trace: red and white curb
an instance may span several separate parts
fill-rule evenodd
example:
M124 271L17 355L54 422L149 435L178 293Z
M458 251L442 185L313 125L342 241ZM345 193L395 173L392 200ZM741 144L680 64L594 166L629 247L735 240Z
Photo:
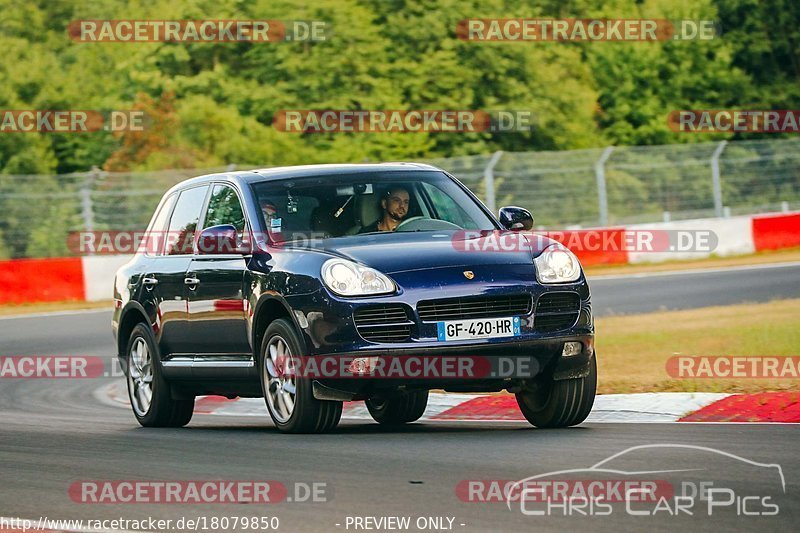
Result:
M735 411L737 402L732 402L732 410L723 404L744 395L733 395L725 393L679 392L661 392L655 393L620 394L598 395L587 423L656 423L686 421L755 421L800 422L800 393L787 393L796 395L797 413L791 414L794 420L772 419L768 416L752 417ZM427 409L421 421L440 421L525 422L513 395L453 394L431 393ZM195 414L268 417L266 407L262 398L240 398L232 400L217 396L203 396L196 399ZM124 382L116 382L96 390L95 396L104 403L115 406L129 408L127 393ZM363 402L345 402L342 418L346 420L372 420ZM705 413L715 413L710 419Z

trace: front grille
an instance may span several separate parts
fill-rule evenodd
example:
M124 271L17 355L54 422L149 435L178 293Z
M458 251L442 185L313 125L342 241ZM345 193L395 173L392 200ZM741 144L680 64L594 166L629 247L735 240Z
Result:
M573 292L554 292L541 295L538 300L534 314L534 328L539 332L551 332L571 328L576 322L580 312L580 298L578 294Z
M366 340L381 343L404 342L410 338L412 323L409 318L406 307L400 304L387 304L381 305L365 306L354 311L354 320L358 333Z
M519 294L515 295L507 295L468 297L434 300L419 302L417 306L417 311L421 320L431 322L438 321L528 315L531 310L531 296L526 294Z

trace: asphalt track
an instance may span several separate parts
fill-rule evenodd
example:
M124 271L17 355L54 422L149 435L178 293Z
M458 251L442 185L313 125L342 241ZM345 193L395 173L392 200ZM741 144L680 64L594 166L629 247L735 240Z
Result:
M733 267L721 269L694 270L589 278L594 312L599 316L614 314L632 314L666 310L675 310L758 302L800 297L800 262Z
M94 392L115 378L85 380L0 380L0 517L93 519L122 517L130 519L229 516L278 516L281 531L356 531L346 517L410 516L413 531L419 531L414 521L420 517L450 517L455 531L584 530L602 531L637 530L789 530L800 518L800 456L795 452L799 426L735 424L588 424L565 430L537 430L523 423L449 422L415 424L399 431L388 431L368 422L345 421L334 434L305 436L279 435L265 414L264 418L199 415L184 429L141 429L128 411L99 401ZM628 472L688 470L680 473L648 474L677 485L681 482L710 482L719 487L735 487L736 503L718 508L710 517L701 503L691 515L630 516L621 503L607 516L583 516L576 511L551 510L550 516L525 516L517 504L462 502L455 490L464 480L513 480L559 470L586 468L634 445L677 444L707 447L738 456L725 458L694 449L663 447L633 458L619 469ZM736 269L723 272L593 280L593 305L600 315L761 301L800 296L800 265ZM79 504L68 498L69 484L82 480L205 480L278 480L292 490L296 483L324 483L328 501L312 503L283 502L271 505ZM0 320L0 355L96 355L110 357L113 352L107 311ZM740 496L770 497L780 508L775 516L742 516L744 512L759 512L772 507L740 505ZM770 468L752 463L780 465L786 492Z

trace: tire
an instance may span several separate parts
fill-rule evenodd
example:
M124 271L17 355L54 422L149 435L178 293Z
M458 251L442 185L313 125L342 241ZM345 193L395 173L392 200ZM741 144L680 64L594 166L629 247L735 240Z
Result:
M272 322L266 330L260 351L259 366L262 389L269 414L279 430L286 433L321 433L330 431L338 425L342 412L342 402L317 400L313 395L312 380L286 371L297 364L292 362L302 355L301 342L292 324L286 319L279 319Z
M398 392L384 397L371 398L365 401L368 410L373 419L380 424L389 426L394 425L400 425L416 421L424 414L428 402L429 392L427 391Z
M534 391L524 391L516 394L516 399L522 413L531 424L540 428L560 428L572 426L579 424L585 420L591 411L595 399L597 380L596 357L592 357L588 376L581 378L552 381Z
M126 376L129 398L135 418L144 427L182 427L189 423L193 414L194 398L186 400L176 400L172 398L169 384L163 376L157 346L151 329L143 322L133 328L126 349L128 366Z

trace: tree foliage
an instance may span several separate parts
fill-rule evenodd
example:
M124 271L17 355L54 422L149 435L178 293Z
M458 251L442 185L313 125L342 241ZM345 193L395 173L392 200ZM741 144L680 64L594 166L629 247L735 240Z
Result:
M270 165L320 161L402 159L507 151L584 148L613 144L653 144L697 141L699 136L679 135L667 129L665 114L675 109L767 106L787 109L796 104L800 93L800 5L793 0L681 0L531 1L516 0L322 0L304 3L291 0L154 1L0 0L0 47L4 52L0 73L1 108L74 109L147 109L156 132L117 136L104 132L79 135L3 135L0 139L0 171L7 173L81 172L95 166L111 169L142 169L246 163ZM444 109L529 110L535 114L536 127L533 132L452 134L439 133L302 135L275 131L270 124L278 109ZM709 41L623 42L468 42L455 38L457 21L473 17L553 17L717 19L723 30L721 38ZM236 43L87 43L70 40L66 31L70 21L82 19L229 19L326 20L329 40L318 42Z

